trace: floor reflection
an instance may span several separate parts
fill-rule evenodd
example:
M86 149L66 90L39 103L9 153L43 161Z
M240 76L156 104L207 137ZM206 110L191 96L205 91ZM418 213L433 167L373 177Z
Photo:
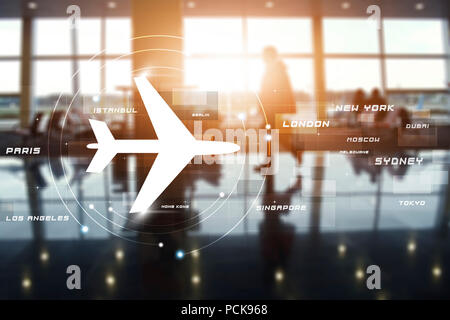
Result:
M373 166L366 155L352 156L329 152L304 152L301 164L288 153L280 154L280 169L276 175L263 177L249 164L189 165L152 207L152 211L144 216L132 216L127 213L136 194L137 162L133 156L119 158L102 174L88 175L84 172L90 159L76 158L51 161L52 175L47 160L4 158L0 160L0 203L3 215L0 224L1 298L214 298L280 298L287 299L324 298L450 298L448 270L450 263L449 226L448 151L422 151L413 154L408 152L389 156L419 156L425 158L422 166ZM364 269L371 264L378 264L382 271L382 291L368 291L365 285ZM78 264L83 272L82 291L68 291L65 285L67 265ZM66 222L15 222L5 220L14 216L67 216L68 212L59 197L75 217ZM88 218L78 201L97 223ZM85 233L74 218L89 230ZM172 208L166 204L179 204L182 208ZM53 186L52 178L59 188L59 195ZM401 205L400 201L407 201L410 205Z

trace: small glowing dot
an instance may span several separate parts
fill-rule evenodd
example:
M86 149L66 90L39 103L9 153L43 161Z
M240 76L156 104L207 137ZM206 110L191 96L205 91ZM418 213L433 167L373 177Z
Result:
M440 277L442 273L442 271L440 267L439 266L435 266L434 268L433 266L432 273L434 277Z
M265 7L268 8L273 8L275 4L274 3L273 1L268 1L265 3Z
M116 249L115 256L117 260L122 260L124 256L124 254L123 250L119 249L117 251Z
M108 286L113 286L115 283L115 277L112 275L108 275L105 280Z
M181 250L177 250L176 253L176 258L179 259L183 259L184 255L185 255L183 251Z
M271 128L270 124L266 124L265 128L268 130Z
M188 2L187 3L187 7L191 9L196 7L196 3L194 1L190 1Z
M140 76L143 77L147 77L148 75L149 74L145 71L144 71L140 73Z
M83 233L87 233L89 230L90 229L86 226L82 226L81 230Z
M381 293L377 295L377 300L387 300L387 295L383 293Z
M89 204L89 209L94 209L94 205L93 204Z
M39 189L39 186L36 186L36 189Z
M32 283L31 284L31 280L28 278L24 278L22 281L22 287L26 289L30 288Z
M97 95L92 98L94 102L99 102L100 101L100 97L101 96Z
M192 252L192 256L195 258L198 258L199 257L199 253L197 250Z
M222 198L226 195L225 194L224 192L220 192L219 196Z
M112 206L111 208L110 206L108 209L109 212L112 212L113 210Z
M344 9L349 9L351 5L350 4L349 2L344 2L341 4L341 8Z
M409 242L407 246L407 250L411 253L413 253L416 249L416 243L412 241L410 242Z
M272 140L272 136L268 134L265 136L265 137L267 141L271 141Z
M49 256L48 252L44 251L43 252L42 251L40 255L40 259L43 263L44 262L48 261L49 257Z
M284 273L280 270L279 270L275 272L275 280L279 282L283 280L284 278Z
M347 245L341 244L338 246L338 250L339 254L343 255L344 254L345 254L347 249L346 246Z
M358 279L362 279L364 275L364 273L361 269L357 269L356 273L355 274L356 278Z
M425 7L424 3L420 2L415 4L415 9L421 11L419 10L423 10Z
M243 121L243 119L244 121L246 117L245 113L239 113L238 116L239 119Z
M36 2L28 2L28 5L27 5L29 9L33 10L37 9L38 6Z
M113 9L117 7L117 6L116 2L111 1L107 3L107 7L110 9Z
M191 282L194 284L199 284L200 282L200 277L197 275L193 275L191 278Z
M161 249L164 245L162 242L159 242L158 245Z

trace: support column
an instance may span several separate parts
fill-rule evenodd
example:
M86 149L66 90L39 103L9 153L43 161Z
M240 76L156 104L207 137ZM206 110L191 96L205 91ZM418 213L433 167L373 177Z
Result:
M326 120L326 99L325 76L325 67L323 41L323 27L322 23L321 0L311 0L311 3L313 15L312 19L313 35L313 42L314 64L315 86L315 95L317 118L319 120Z
M21 84L20 107L20 124L21 128L26 128L29 124L31 116L31 93L32 75L31 71L32 65L32 50L32 19L30 15L24 14L22 21L22 36L21 43L22 41L21 64Z
M381 91L386 98L387 94L387 85L386 64L386 56L385 52L384 33L384 28L383 19L384 18L380 17L381 21L380 22L380 27L378 30L378 34L379 48L381 57L380 62L381 86Z
M132 0L132 21L133 37L132 48L134 52L132 56L133 62L133 76L145 74L158 92L163 91L167 92L182 85L183 77L183 57L182 52L183 48L182 35L182 0ZM152 125L135 86L133 98L137 113L134 119L134 139L156 139ZM155 158L151 156L139 156L137 160L136 178L138 191L144 181ZM159 200L169 197L183 197L184 186L182 173L160 197ZM161 203L156 200L154 207Z
M132 55L133 63L134 76L147 72L147 77L158 91L170 91L172 88L181 86L183 78L182 67L183 69L183 56L181 52L183 48L182 40L175 37L182 37L182 0L132 0L132 18L133 38L132 49L135 53ZM135 120L135 137L148 138L149 119L143 106L138 106L138 115ZM135 89L134 94L135 106L140 100L139 93ZM175 52L171 50L180 51Z

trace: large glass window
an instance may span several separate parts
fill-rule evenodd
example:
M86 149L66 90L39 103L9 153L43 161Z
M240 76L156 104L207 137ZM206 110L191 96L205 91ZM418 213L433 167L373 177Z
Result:
M380 69L380 61L377 59L326 59L326 86L329 91L337 91L356 90L358 87L368 91L374 88L380 88L381 84Z
M0 93L19 93L20 89L20 61L0 61Z
M265 67L262 58L262 52L265 46L272 46L276 48L286 66L294 90L306 92L311 96L313 92L311 18L260 18L252 17L250 18L184 18L184 33L185 67L185 85L204 89L220 89L220 91L243 91L247 90L258 91L260 87Z
M373 88L382 88L382 82L388 91L384 92L390 103L397 103L403 105L414 105L423 108L435 109L448 108L447 98L444 93L438 93L438 104L428 99L423 103L414 98L410 103L408 94L403 92L427 90L445 90L448 86L448 66L445 57L446 51L445 46L448 41L445 37L447 22L441 19L411 19L387 18L382 21L383 32L384 52L379 46L380 39L376 24L366 19L348 18L325 18L323 22L324 28L324 46L326 62L325 74L327 91L332 95L328 96L332 101L349 102L353 94L347 94L361 88L368 92ZM381 78L384 73L385 79Z
M388 57L386 63L387 85L388 89L443 89L447 88L447 68L445 59L441 57L432 56L446 53L445 46L446 40L444 35L446 26L445 21L438 19L385 19L383 23L384 31L386 53ZM394 54L410 55L409 59L398 59L388 58Z
M127 18L106 18L106 54L120 54L127 53L131 52L131 19Z
M379 53L378 31L375 24L367 19L357 19L327 18L323 20L324 40L324 49L326 53Z
M313 86L313 62L311 58L285 58L283 61L286 66L286 69L290 78L291 84L294 90L303 92L308 93L312 93L314 89ZM261 59L254 58L249 60L249 88L253 90L259 90L262 78L264 71L264 67L263 63Z
M312 22L311 18L263 17L186 17L184 21L185 85L207 90L219 88L224 91L258 91L264 71L264 65L261 54L264 47L270 45L277 48L289 74L292 85L296 93L304 93L312 99L314 86L312 36ZM364 18L323 18L326 88L330 91L350 91L360 87L369 90L375 87L381 87L381 60L385 59L386 77L385 82L387 89L435 89L442 90L448 87L448 63L445 57L448 39L445 39L447 23L444 19L409 19L389 18L383 19L383 32L385 52L380 52L377 26ZM107 94L119 95L118 86L131 86L131 63L129 58L114 61L117 56L131 52L131 18L101 18L81 18L77 31L77 52L73 52L71 38L72 30L67 18L38 18L33 20L34 33L33 44L33 93L41 99L33 101L40 103L47 96L54 96L60 93L72 93L73 57L77 57L80 69L80 82L81 94L91 96L103 91ZM9 45L0 46L0 93L19 95L20 89L21 19L0 19L0 38ZM91 62L87 62L87 57L103 51L104 55ZM106 66L102 66L103 61L107 61ZM100 39L103 33L106 39Z
M34 84L33 89L34 93L37 97L41 97L54 95L58 95L61 93L72 93L71 80L71 76L72 72L71 63L69 60L43 60L35 62L34 73Z
M131 86L131 60L113 60L106 62L106 94L119 94L120 92L117 87L124 86Z
M69 20L65 18L60 18L56 19L52 18L46 19L41 18L34 21L34 40L33 49L34 55L68 55L71 53L70 38L71 40L70 34L71 26Z
M91 55L100 53L101 47L101 20L98 18L94 18L86 19L82 18L79 23L78 30L78 35L77 39L78 43L78 54L89 54Z
M244 73L244 65L242 59L236 58L190 58L185 61L185 84L188 86L192 86L206 90L235 91L241 91L245 88Z
M21 29L22 25L20 19L0 19L0 39L2 40L2 44L0 47L0 56L20 56L21 52Z
M384 27L385 47L386 53L409 54L440 54L445 53L444 44L449 39L444 39L444 28L446 27L444 21L436 19L384 19Z
M101 91L100 74L100 68L101 62L98 60L82 60L79 62L80 76L80 91L82 95L97 95Z
M248 51L251 53L261 53L265 46L274 46L281 53L312 53L311 26L311 20L304 18L248 18L247 22L248 30Z
M14 120L10 121L11 118L16 118L19 113L20 97L20 66L21 44L22 35L21 37L22 25L21 20L17 19L0 19L0 38L3 44L0 47L0 118L6 120L7 125L6 126L3 120L0 124L1 127L9 127L10 125L14 125Z
M18 19L0 19L0 38L4 44L0 46L0 93L19 93L20 89L20 65L21 43L21 21ZM1 60L1 57L8 57L8 60Z
M387 69L387 85L389 88L402 89L441 89L446 88L446 69L445 60L441 59L387 59L386 63Z
M84 97L90 98L102 94L117 96L120 92L116 87L121 86L131 86L131 63L129 59L114 61L119 55L129 53L131 46L131 20L127 18L106 18L103 24L101 18L81 18L76 30L77 50L72 47L72 29L67 19L39 19L34 20L35 29L33 83L34 111L50 108L59 94L73 94L72 89L79 80L80 94ZM104 28L105 40L101 40L102 28ZM79 69L78 77L72 75ZM72 60L77 58L77 64ZM105 78L105 84L100 80ZM104 48L101 43L105 43Z
M233 53L237 54L242 53L243 48L242 35L242 18L186 18L184 21L184 50L187 55L196 53L199 54L228 54Z

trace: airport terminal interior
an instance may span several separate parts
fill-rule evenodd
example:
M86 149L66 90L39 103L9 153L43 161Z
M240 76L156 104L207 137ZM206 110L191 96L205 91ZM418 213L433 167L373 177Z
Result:
M444 0L163 0L58 0L0 0L0 299L415 299L450 298L450 192L448 188L450 157L450 86L449 3ZM115 139L155 139L159 138L134 83L137 76L148 80L193 135L199 140L226 141L240 145L239 153L194 157L146 212L129 212L157 154L118 153L100 173L86 172L96 151L85 146L97 143L89 119L106 122ZM279 112L263 102L270 97L287 96L282 88L266 91L272 82L288 82L294 105ZM80 266L82 277L80 290L69 290L66 282L70 265ZM367 290L367 266L376 265L381 269L381 288ZM388 111L364 112L362 105L385 106Z

